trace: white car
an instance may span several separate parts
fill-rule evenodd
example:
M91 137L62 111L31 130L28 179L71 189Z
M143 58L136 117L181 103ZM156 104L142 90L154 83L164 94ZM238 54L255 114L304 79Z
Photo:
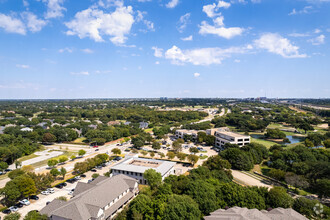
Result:
M49 195L51 193L48 191L42 191L41 194L44 195Z
M15 206L11 206L10 208L9 206L9 210L12 212L17 212L18 210L19 209Z
M24 199L18 202L20 203L27 206L31 204L30 203L27 199Z
M48 188L47 191L52 194L53 192L54 194L55 190L51 188Z

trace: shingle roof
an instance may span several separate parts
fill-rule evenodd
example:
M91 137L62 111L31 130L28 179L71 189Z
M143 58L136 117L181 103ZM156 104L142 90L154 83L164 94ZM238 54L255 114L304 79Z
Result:
M270 211L262 210L260 211L256 209L250 209L238 207L233 207L226 210L222 209L219 209L211 213L210 212L210 216L205 216L204 219L207 220L307 220L307 218L290 208L289 209L279 208L274 209Z
M128 190L133 188L137 182L136 180L130 177L123 175L117 175L111 178L103 177L98 177L91 184L78 183L76 189L74 193L76 196L67 202L60 202L57 200L52 201L51 203L40 211L40 213L45 214L49 216L57 216L68 219L77 220L86 220L92 217L96 218L101 208L103 208L112 201L124 192ZM123 203L127 201L121 200ZM117 201L114 205L116 205Z

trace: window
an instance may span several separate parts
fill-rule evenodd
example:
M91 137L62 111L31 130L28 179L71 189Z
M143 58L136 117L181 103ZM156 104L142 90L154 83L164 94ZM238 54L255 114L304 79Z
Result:
M238 139L238 142L242 142L244 140L242 139Z
M247 138L245 139L243 140L245 141L249 141L251 139Z

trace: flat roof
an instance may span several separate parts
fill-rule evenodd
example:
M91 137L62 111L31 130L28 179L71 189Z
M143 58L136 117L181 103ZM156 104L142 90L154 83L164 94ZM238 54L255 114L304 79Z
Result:
M147 170L149 169L153 169L157 172L161 173L162 177L163 176L172 168L173 168L176 163L174 162L160 160L141 158L132 157L126 159L122 162L112 167L111 169L118 170L120 170L132 172L143 173Z
M251 137L249 136L240 134L235 132L227 131L217 131L217 133L226 135L234 137L244 137L242 138L246 137L244 138Z

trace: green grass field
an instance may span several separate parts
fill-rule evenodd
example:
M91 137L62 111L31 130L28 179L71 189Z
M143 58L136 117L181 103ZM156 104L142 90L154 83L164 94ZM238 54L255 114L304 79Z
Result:
M87 139L85 137L81 137L76 139L72 142L77 143L85 143L83 141Z
M253 142L264 145L265 147L269 148L274 145L278 143L266 140L260 139L251 138L251 142Z

